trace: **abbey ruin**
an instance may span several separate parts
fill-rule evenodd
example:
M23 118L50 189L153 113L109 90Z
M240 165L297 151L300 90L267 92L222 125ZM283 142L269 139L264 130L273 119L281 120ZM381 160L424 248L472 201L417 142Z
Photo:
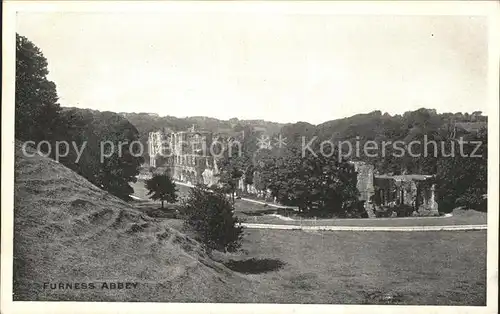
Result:
M161 167L176 180L193 185L201 183L210 186L218 183L218 177L217 158L210 149L216 140L211 132L195 130L194 126L187 131L175 132L167 128L154 132L150 132L148 142L149 150L150 166L154 168ZM364 207L369 217L376 217L375 212L385 208L389 209L403 206L409 209L409 215L413 212L426 212L432 215L438 215L438 207L436 193L436 186L433 180L434 176L426 175L393 175L377 174L373 165L358 161L352 161L357 173L357 186L359 193L359 200L364 202ZM259 190L254 184L247 184L244 176L239 180L238 187L239 192L253 195L270 200L270 191Z
M209 186L217 183L215 176L217 169L216 158L209 152L212 145L213 136L211 132L194 130L194 127L187 131L174 132L167 128L154 132L150 132L148 141L150 160L150 166L155 168L158 166L164 167L166 170L175 180L192 184L202 183ZM157 165L160 160L162 165Z
M410 212L427 212L432 215L438 215L438 205L435 191L437 186L433 181L434 176L428 175L384 175L376 174L373 165L362 162L353 162L357 175L357 187L360 194L359 199L365 202L365 209L369 217L375 217L374 211L383 208L390 208L403 205L407 207Z

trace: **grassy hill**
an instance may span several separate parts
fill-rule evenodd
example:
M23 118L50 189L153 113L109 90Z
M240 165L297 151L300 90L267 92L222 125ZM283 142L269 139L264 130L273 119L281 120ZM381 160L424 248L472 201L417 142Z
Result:
M24 157L17 142L15 167L14 252L14 300L126 301L131 300L163 301L222 302L236 299L251 302L255 294L252 288L252 282L208 257L199 243L160 222L137 211L125 202L96 187L79 175L53 160L38 156ZM43 289L43 283L95 283L96 289ZM138 284L135 289L121 290L111 290L101 289L101 282L133 282Z

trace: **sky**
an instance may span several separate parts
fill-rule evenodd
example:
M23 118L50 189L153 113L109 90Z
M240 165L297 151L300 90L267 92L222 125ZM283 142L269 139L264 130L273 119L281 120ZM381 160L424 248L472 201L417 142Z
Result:
M472 112L478 110L487 113L488 30L486 18L461 16L364 16L239 12L212 12L64 13L24 13L18 13L16 29L19 34L25 36L41 49L49 64L49 78L56 83L61 105L119 112L149 112L180 117L191 116L207 116L222 119L261 119L279 122L307 121L313 124L375 110L396 114L423 107L435 109L439 112Z

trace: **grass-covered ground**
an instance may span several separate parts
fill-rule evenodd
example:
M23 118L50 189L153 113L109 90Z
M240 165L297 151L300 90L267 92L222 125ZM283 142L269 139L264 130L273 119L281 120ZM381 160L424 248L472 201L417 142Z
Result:
M411 226L437 226L460 225L481 225L487 223L487 217L486 213L479 212L472 210L456 210L451 214L454 216L448 217L443 216L437 217L412 217L398 218L350 219L302 219L286 220L264 214L248 214L248 211L242 212L237 210L237 214L242 221L249 223L261 223L287 225L318 226L380 226L392 226L396 227ZM243 203L240 208L245 206ZM270 212L268 209L266 212ZM251 206L256 206L252 204Z
M219 255L217 259L233 270L250 276L257 285L256 290L268 289L264 297L260 297L258 302L306 303L399 304L470 305L486 305L486 231L390 232L362 232L340 231L307 232L296 230L279 230L245 229L241 254ZM166 224L175 229L182 230L182 220L169 219Z
M401 304L468 305L486 305L486 231L392 232L362 232L340 231L307 232L296 230L279 230L245 229L241 253L236 254L218 255L217 259L231 269L249 276L256 286L255 290L266 290L266 294L259 297L258 302L304 303ZM166 225L184 232L181 220L166 219Z
M399 304L472 305L486 305L486 231L456 232L360 232L340 231L309 232L290 230L271 230L245 229L242 251L238 254L216 255L216 259L231 269L252 280L254 290L267 292L257 297L256 302L306 303ZM468 211L456 211L453 217L447 218L369 219L317 220L324 224L367 226L380 225L427 225L470 224L486 222L486 214ZM255 216L261 221L284 224L293 222L265 216L273 208L236 200L236 214L251 223ZM181 219L164 219L165 224L183 232ZM190 189L179 186L182 196Z
M443 304L486 305L486 231L462 232L411 232L407 233L391 232L333 232L311 233L301 231L275 230L246 230L242 248L247 253L239 256L228 266L234 270L250 273L252 277L264 285L272 288L260 302L307 303L338 303Z

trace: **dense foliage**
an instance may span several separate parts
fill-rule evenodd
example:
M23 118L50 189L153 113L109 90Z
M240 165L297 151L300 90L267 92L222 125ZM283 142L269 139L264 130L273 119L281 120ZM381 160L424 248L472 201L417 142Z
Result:
M281 203L300 207L304 212L316 212L320 208L331 208L323 211L338 215L353 214L359 209L359 204L353 205L355 181L349 167L345 166L339 168L344 170L338 173L335 163L343 164L348 160L360 160L374 165L378 174L427 174L436 175L438 200L442 211L449 211L459 206L482 210L486 210L487 172L487 118L479 112L469 113L449 113L437 114L435 110L421 109L394 116L383 114L379 111L326 122L317 126L304 122L284 125L280 133L286 141L286 147L279 148L275 145L266 149L261 149L255 141L261 135L249 126L244 130L254 141L245 140L242 153L238 155L226 154L218 163L220 171L220 181L226 192L234 195L239 179L244 178L244 184L253 184L256 189L263 191L270 190L273 196ZM297 152L304 148L310 141L318 153L323 142L333 143L334 154L327 158L322 154L302 156ZM332 199L328 194L334 187L322 179L323 174L318 170L333 164L331 176L337 178L335 189L342 192ZM482 157L462 156L459 151L459 141L469 142L464 145L464 155L470 155L476 147L469 141L480 141L483 145L474 153ZM362 148L369 140L378 147L368 155ZM350 200L349 205L341 205L343 196ZM454 155L449 157L451 144L456 146ZM352 149L349 156L349 145ZM350 179L345 181L346 174Z
M233 252L240 248L243 230L233 213L234 209L233 205L220 190L208 190L204 185L199 185L191 189L188 197L184 202L182 206L184 214L188 217L185 221L185 226L196 233L196 239L206 245L208 249L226 252Z
M246 166L241 164L239 158L235 156L226 156L219 160L218 163L219 171L217 175L221 191L227 194L231 194L231 199L234 204L235 201L235 195L238 184L240 179L244 173L242 169Z
M70 147L68 156L59 158L60 162L83 176L97 186L125 200L129 200L129 195L133 193L133 189L128 182L136 182L136 176L143 161L137 144L132 151L131 143L137 140L138 136L137 131L126 119L112 112L103 112L72 108L63 110L61 114L62 120L66 123L64 127L66 131L59 139L69 142L71 146L77 147L82 152L79 157L77 151Z
M443 158L438 161L437 184L438 194L440 198L439 206L442 211L450 211L457 206L461 206L465 208L472 208L483 211L487 210L487 150L487 129L481 129L478 133L466 137L467 143L463 145L464 157L460 153L454 158ZM459 145L456 140L454 144L457 150ZM473 153L478 157L469 157ZM449 146L453 145L450 142Z
M257 147L257 138L262 132L256 132L251 126L247 125L243 126L239 125L236 129L238 130L240 136L235 136L225 139L225 145L223 149L222 157L217 159L218 172L217 177L221 188L224 193L230 194L233 202L240 178L244 178L245 184L253 184L254 165L253 164L255 151L255 147Z
M394 116L378 111L326 122L316 126L302 122L285 126L281 131L289 140L289 146L300 147L316 136L316 143L329 140L341 147L337 148L347 155L348 145L339 144L346 140L354 150L348 158L352 160L362 160L374 165L377 172L383 174L428 174L437 176L438 200L441 211L448 211L459 206L482 210L486 210L487 172L487 118L478 111L471 113L445 113L439 114L434 110L422 108L417 110ZM458 150L458 143L458 141L480 141L483 145L474 153L482 157L463 157ZM379 149L373 156L365 154L361 148L359 155L355 151L356 143L362 148L367 141L374 141ZM477 145L468 143L464 147L464 155L470 155ZM451 143L457 147L454 156L449 156ZM394 147L392 143L398 142L404 153ZM385 150L381 149L384 142L391 143ZM435 151L432 141L437 143ZM414 156L409 155L410 149Z
M55 84L47 78L49 72L47 68L48 64L40 49L25 37L16 34L16 70L15 93L15 130L16 138L23 140L31 140L37 142L44 140L53 140L58 131L60 106L58 103L58 98Z
M311 152L302 153L301 149L291 148L280 156L273 156L260 167L259 175L266 181L266 187L279 202L285 205L296 206L303 212L320 216L325 215L344 216L354 214L358 209L358 191L356 186L357 178L353 165L344 160L340 160Z

